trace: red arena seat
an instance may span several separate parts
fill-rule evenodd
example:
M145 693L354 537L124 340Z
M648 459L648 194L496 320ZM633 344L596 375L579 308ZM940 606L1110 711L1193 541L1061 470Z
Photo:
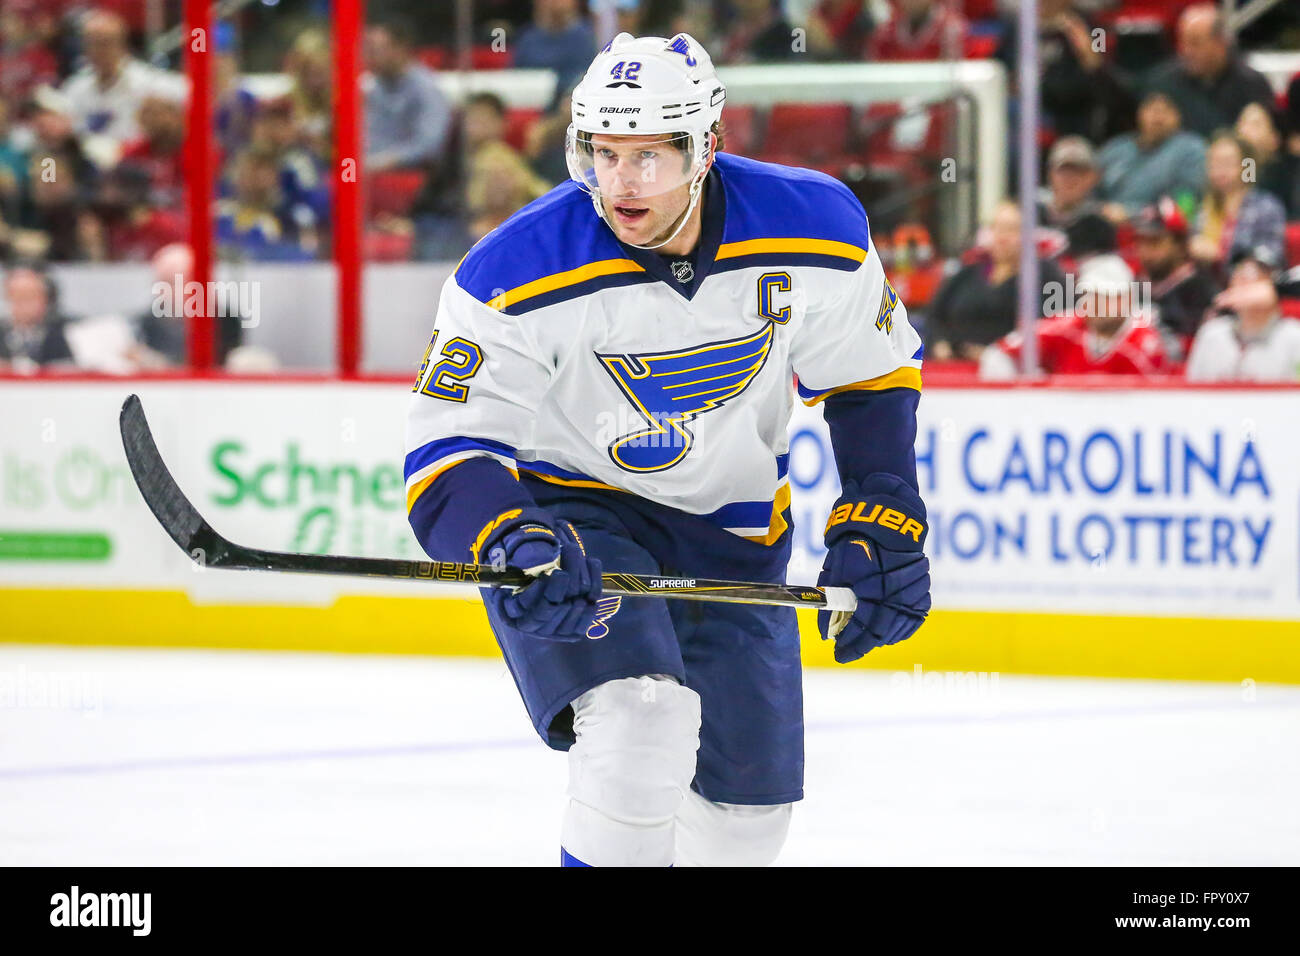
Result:
M416 49L416 57L422 64L431 69L437 70L446 69L449 57L446 48L439 46L429 46Z
M505 119L506 126L505 139L508 144L517 150L522 151L525 147L528 129L541 117L543 111L537 108L521 107L509 107L506 112Z
M725 137L725 151L740 155L752 156L762 148L762 139L759 131L757 112L753 105L727 105L724 112L723 125Z
M496 51L489 45L475 45L471 51L471 60L472 68L476 70L491 70L508 68L511 64L512 57L508 50Z
M793 149L812 162L847 152L850 131L851 107L843 103L780 103L772 107L764 144L788 151Z
M371 217L380 214L403 216L408 214L425 181L425 173L417 170L392 170L370 174L368 183L369 211Z
M1300 221L1287 223L1285 235L1287 263L1291 266L1300 265Z
M376 230L365 233L364 248L366 260L374 262L396 262L409 261L412 257L414 241L411 233L392 233Z

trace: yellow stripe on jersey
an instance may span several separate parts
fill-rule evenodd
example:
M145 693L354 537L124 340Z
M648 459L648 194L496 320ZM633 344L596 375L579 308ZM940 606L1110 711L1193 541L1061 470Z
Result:
M443 465L414 483L407 488L406 499L406 507L409 514L417 500L438 477L457 465L469 460L474 457L485 457L483 456L470 455ZM514 467L505 466L516 479L518 479L518 472Z
M833 240L791 237L787 238L761 238L721 244L715 257L717 261L748 255L781 253L826 255L850 259L859 263L863 262L867 255L866 250L851 244Z
M644 272L644 268L631 259L622 258L596 261L574 269L540 278L506 291L490 299L485 303L491 308L500 311L520 301L603 276L635 272Z
M904 366L876 378L834 388L805 401L806 405L812 406L835 394L850 391L868 391L883 390L902 387L911 388L919 392L923 389L920 369L908 366Z
M623 492L623 489L591 479L568 479L537 471L530 470L525 463L520 469L535 478L540 479L548 483L569 487L590 488Z
M789 508L791 503L791 486L787 481L778 490L775 496L769 530L765 536L745 536L747 540L770 546L775 543L788 528L788 524L784 517L785 510Z

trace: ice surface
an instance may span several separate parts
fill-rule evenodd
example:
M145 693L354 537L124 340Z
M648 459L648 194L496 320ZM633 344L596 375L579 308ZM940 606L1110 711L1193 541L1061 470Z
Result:
M174 864L555 864L567 762L533 737L505 666L499 661L341 655L65 648L1 645L0 650L0 864L121 865ZM797 808L782 864L1298 864L1300 856L1300 687L1001 677L963 685L924 675L847 670L807 672L807 799Z

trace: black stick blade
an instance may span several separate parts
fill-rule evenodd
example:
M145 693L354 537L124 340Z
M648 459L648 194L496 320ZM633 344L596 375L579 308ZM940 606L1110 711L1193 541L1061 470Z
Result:
M195 549L208 550L219 538L185 496L167 469L151 433L141 402L137 395L131 393L124 402L119 417L120 430L127 461L134 479L147 505L165 531L182 550L191 555Z

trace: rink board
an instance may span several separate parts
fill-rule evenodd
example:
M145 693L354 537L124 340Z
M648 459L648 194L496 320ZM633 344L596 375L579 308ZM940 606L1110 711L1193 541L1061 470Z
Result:
M1150 390L945 388L927 390L921 403L917 472L930 512L935 612L915 640L869 655L863 665L889 668L1300 682L1300 448L1294 438L1300 392L1285 390ZM434 598L421 585L200 570L186 560L153 521L130 480L116 432L117 409L128 391L140 392L164 456L181 484L221 533L245 544L274 549L401 557L421 556L404 516L401 464L406 387L396 383L93 381L0 382L0 639L18 641L492 655L496 649L473 592ZM796 404L789 462L796 533L790 580L814 581L822 558L817 539L838 485L820 411ZM809 618L804 621L808 664L832 661ZM707 442L707 415L696 422L697 442Z

